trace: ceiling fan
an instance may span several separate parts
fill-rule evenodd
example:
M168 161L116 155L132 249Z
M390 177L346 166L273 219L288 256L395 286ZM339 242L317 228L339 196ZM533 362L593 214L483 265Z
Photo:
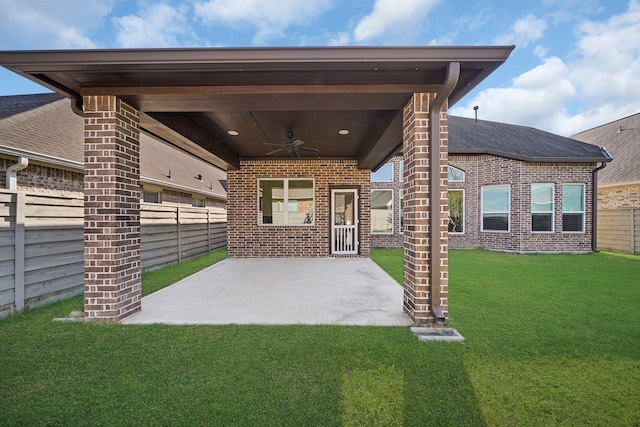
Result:
M287 138L281 145L270 143L263 143L277 148L271 151L266 153L266 155L270 155L286 150L295 160L300 158L298 151L303 151L317 153L320 151L318 149L312 148L302 147L304 141L297 139L293 140L293 135L292 131L287 133Z

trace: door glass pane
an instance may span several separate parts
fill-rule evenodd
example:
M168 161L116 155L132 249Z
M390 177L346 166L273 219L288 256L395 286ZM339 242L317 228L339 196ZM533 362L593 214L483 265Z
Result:
M334 225L352 225L354 222L354 198L352 193L335 193L335 216Z

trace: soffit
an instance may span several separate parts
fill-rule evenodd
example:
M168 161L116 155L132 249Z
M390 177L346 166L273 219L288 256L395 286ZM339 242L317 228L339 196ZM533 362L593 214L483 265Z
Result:
M391 156L402 141L402 110L414 92L439 92L445 78L447 65L452 62L460 62L460 78L449 99L449 105L455 103L506 60L514 46L474 47L384 47L189 49L80 50L62 51L0 51L0 64L65 96L79 100L86 95L116 95L142 112L141 125L143 129L225 169L237 167L240 159L290 158L288 151L265 155L275 147L267 144L283 144L288 132L305 142L304 147L318 149L318 153L300 151L302 158L356 158L361 168L375 169ZM350 130L346 136L337 133L342 129ZM229 130L237 130L238 136L228 135Z

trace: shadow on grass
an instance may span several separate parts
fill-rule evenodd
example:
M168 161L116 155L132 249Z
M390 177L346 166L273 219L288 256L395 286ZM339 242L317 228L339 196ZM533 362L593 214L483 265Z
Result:
M462 345L420 342L405 328L322 326L191 326L95 324L70 324L51 321L82 300L75 298L0 322L0 410L0 425L81 425L108 426L131 425L259 425L263 426L312 425L317 426L364 425L360 421L376 419L408 426L443 425L483 425L479 408L462 363Z

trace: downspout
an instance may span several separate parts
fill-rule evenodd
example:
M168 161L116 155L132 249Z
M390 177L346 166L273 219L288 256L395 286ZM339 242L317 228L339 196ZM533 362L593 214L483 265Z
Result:
M600 166L596 168L592 171L592 251L599 252L597 245L597 187L598 181L597 175L598 171L602 170L607 166L607 162L602 162ZM601 147L602 152L610 161L612 158L605 148Z
M447 66L445 80L443 85L431 104L429 109L430 137L430 221L431 244L430 257L431 311L437 324L443 324L446 320L440 305L440 278L441 274L440 237L440 121L441 110L444 104L448 99L458 82L460 71L460 62L450 62Z
M8 167L6 171L6 189L13 190L17 190L17 172L23 170L27 167L29 162L27 157L22 156L18 157L18 162Z

